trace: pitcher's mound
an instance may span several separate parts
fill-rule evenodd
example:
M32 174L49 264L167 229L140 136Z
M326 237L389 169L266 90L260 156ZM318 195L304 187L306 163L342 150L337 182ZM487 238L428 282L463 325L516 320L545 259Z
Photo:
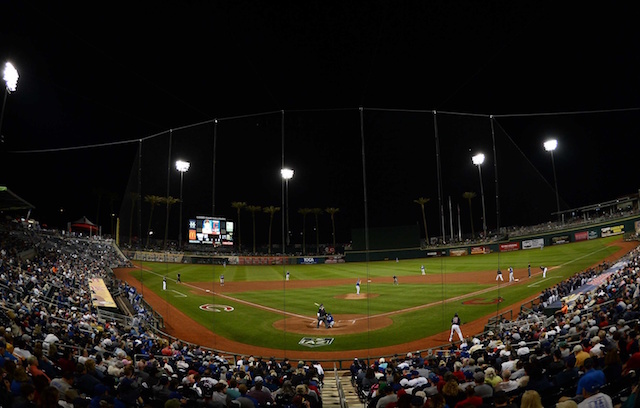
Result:
M338 295L334 296L334 298L350 300L363 300L369 298L374 298L379 296L379 294L373 293L363 293L359 294L350 294Z

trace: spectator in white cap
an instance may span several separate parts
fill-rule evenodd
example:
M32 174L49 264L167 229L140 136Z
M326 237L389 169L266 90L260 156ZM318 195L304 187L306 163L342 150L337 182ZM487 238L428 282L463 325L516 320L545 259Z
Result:
M589 351L590 355L596 359L601 358L604 356L604 346L601 342L601 338L599 336L595 336L590 339L591 348Z
M521 341L518 344L517 355L520 357L527 356L530 352L530 350L526 343L527 342Z
M510 350L504 349L506 350L501 350L500 355L502 357L501 372L503 372L506 370L513 372L515 369L517 360L516 353Z

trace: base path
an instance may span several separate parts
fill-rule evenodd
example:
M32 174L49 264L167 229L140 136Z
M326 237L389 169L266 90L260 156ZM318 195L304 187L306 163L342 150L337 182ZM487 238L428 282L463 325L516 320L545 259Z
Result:
M143 294L146 301L163 316L166 332L170 335L191 343L213 348L229 354L244 355L285 357L304 360L315 359L326 361L336 360L349 360L355 357L361 358L370 356L389 355L433 348L448 344L449 330L411 342L385 347L368 348L348 351L307 351L272 349L233 341L215 334L208 328L195 321L154 292L149 289L144 290L140 283L131 273L131 268L114 269L117 278L125 281ZM336 324L333 329L316 328L316 322L313 316L308 317L292 316L275 323L275 327L281 329L286 327L287 333L324 335L329 332L339 334L351 333L377 329L391 324L390 314L407 312L404 310L371 317L356 315L335 315ZM212 290L219 294L232 296L233 292L256 290L288 289L322 286L343 285L354 280L325 280L287 281L242 283L228 282L222 288L215 282L188 283L195 290ZM440 283L442 278L447 283L465 282L488 283L495 283L495 271L493 272L470 272L441 275L432 274L400 277L400 283ZM462 330L466 336L482 332L488 320L496 315L492 313L481 318L463 325ZM613 244L622 247L616 252L602 261L612 262L619 259L637 246L638 242L626 242L622 240ZM506 312L510 310L516 317L520 310L520 304L536 299L539 295L534 295L515 305L507 306L500 311ZM514 270L515 277L523 278L528 274L525 268L520 270ZM350 295L358 302L359 296L366 300L366 293ZM512 284L524 283L524 279ZM374 280L369 287L376 285ZM367 287L365 282L363 290Z

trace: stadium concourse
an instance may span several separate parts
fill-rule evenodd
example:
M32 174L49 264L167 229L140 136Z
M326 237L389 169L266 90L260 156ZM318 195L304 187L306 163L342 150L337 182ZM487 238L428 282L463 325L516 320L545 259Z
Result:
M0 368L7 387L0 387L0 406L5 407L28 406L30 401L37 406L90 407L110 406L119 407L291 406L320 408L323 404L325 368L312 358L293 361L249 355L230 357L153 331L154 314L135 288L116 278L111 270L131 265L110 241L94 237L89 239L34 229L15 221L0 225ZM474 399L488 407L538 397L546 408L566 399L583 405L595 399L604 407L625 401L635 402L631 387L637 383L636 369L640 368L640 348L638 344L640 309L640 252L636 247L618 261L584 271L546 291L531 310L512 321L503 320L490 332L479 331L465 342L434 354L404 353L368 362L355 358L350 368L353 383L358 389L363 403L371 407L394 406L442 406L443 400L451 408ZM95 306L97 281L104 283L118 303L137 312L125 325ZM564 297L566 303L549 317L543 308ZM590 291L576 295L574 289L593 283Z

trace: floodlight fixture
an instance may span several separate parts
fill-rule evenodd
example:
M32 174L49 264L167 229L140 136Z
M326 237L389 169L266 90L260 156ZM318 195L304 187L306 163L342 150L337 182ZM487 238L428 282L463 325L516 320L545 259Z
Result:
M554 151L557 147L558 143L556 139L551 139L545 142L544 141L544 146L545 150L550 152Z
M283 179L288 180L294 177L294 170L289 168L282 168L281 171L281 175Z
M181 160L177 160L175 164L176 165L176 169L180 172L183 173L188 171L190 167L190 163L186 161Z
M480 153L478 154L477 154L472 157L472 161L474 165L478 165L478 166L483 164L485 159L485 155L481 153Z
M16 69L10 62L6 62L5 67L3 73L3 78L5 82L6 89L9 93L17 91L17 84L19 77L18 71Z

